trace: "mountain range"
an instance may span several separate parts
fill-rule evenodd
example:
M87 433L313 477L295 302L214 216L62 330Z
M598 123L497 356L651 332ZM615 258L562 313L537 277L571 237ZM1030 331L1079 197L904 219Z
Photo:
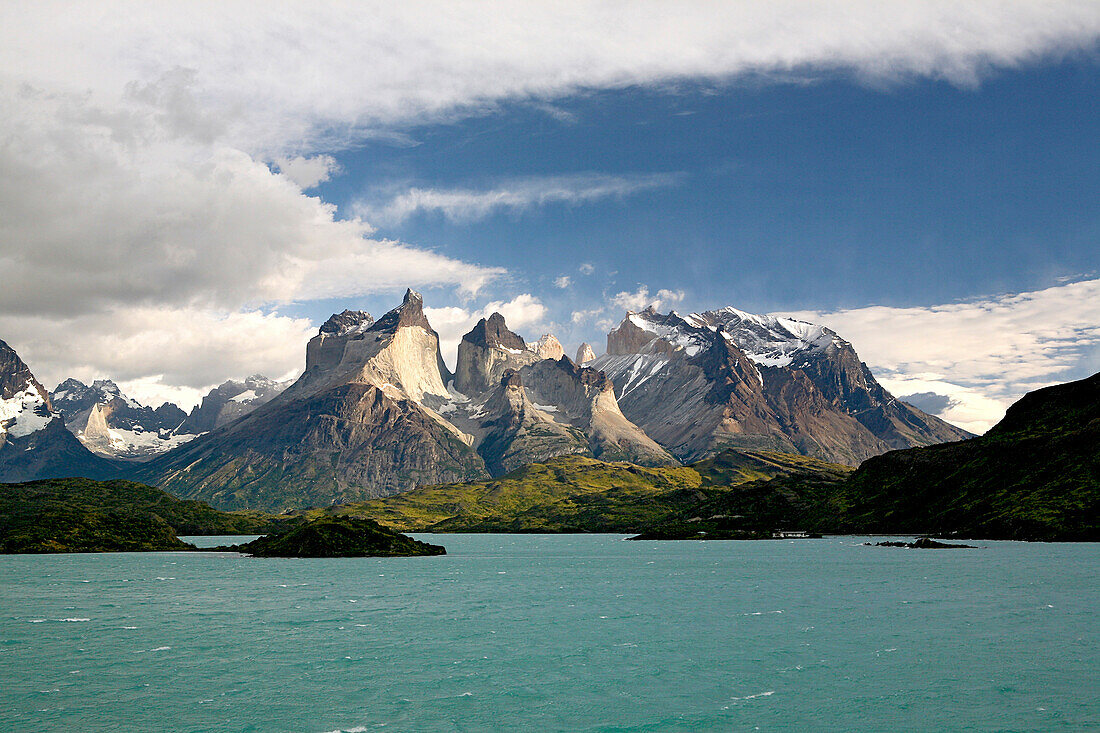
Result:
M60 383L49 395L51 402L60 414L69 430L92 452L102 457L141 461L169 451L204 433L239 418L272 398L288 386L290 382L276 382L261 375L253 375L244 380L228 380L210 391L189 415L173 403L165 403L155 409L145 406L123 394L112 380L95 380L90 386L71 378Z
M181 497L203 499L220 508L288 509L364 500L427 485L479 480L501 476L525 465L567 455L651 466L671 466L701 459L729 448L783 451L851 465L888 450L963 439L969 434L894 398L880 386L849 343L827 328L791 319L753 315L731 308L689 315L631 312L607 337L607 354L597 357L586 343L571 360L551 333L530 344L509 328L500 313L481 320L461 340L453 374L440 356L439 338L426 317L421 296L408 290L401 304L376 321L366 312L348 310L330 317L308 344L304 373L288 388L260 377L221 385L188 415L170 404L153 410L128 399L108 380L88 386L67 379L50 397L39 387L19 393L31 411L5 429L16 439L68 416L70 430L103 455L144 460L104 464L117 475L153 483ZM70 442L49 465L51 475L76 475L93 461ZM23 458L18 480L39 478ZM0 461L0 479L11 479Z

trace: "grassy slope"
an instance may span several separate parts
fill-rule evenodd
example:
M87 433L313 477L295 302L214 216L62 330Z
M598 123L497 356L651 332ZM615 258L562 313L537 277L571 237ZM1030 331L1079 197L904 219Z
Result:
M768 452L730 451L687 467L641 467L623 463L608 463L585 457L567 456L528 466L498 479L471 483L424 487L391 497L308 512L311 517L335 514L366 516L403 532L430 528L434 531L573 532L579 531L632 532L711 498L710 492L780 475L809 472L846 473L849 469L802 456Z
M70 478L0 485L0 552L45 552L184 549L190 547L176 540L176 534L246 534L268 532L279 519L258 513L227 513L214 510L200 502L179 500L156 488L124 480L101 481L79 478Z

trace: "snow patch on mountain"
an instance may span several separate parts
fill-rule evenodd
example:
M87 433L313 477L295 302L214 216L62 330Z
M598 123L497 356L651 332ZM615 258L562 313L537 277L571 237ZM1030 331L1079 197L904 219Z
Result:
M706 347L706 342L682 327L675 323L663 323L650 318L647 313L632 313L627 313L627 320L635 326L656 336L689 356L694 356ZM672 316L678 315L673 311Z
M752 361L759 366L788 367L799 353L821 351L831 345L841 346L845 343L834 331L823 326L782 316L753 314L728 306L718 310L691 314L683 319L688 324L721 332L728 341L739 348Z
M28 382L24 390L7 399L0 400L0 436L9 435L14 438L24 437L45 428L53 417L50 413L46 402L38 391Z

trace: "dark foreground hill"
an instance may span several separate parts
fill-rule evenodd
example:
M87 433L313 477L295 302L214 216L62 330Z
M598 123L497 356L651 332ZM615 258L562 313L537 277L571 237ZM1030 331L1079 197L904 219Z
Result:
M255 513L218 512L201 502L179 500L156 488L124 480L98 481L80 478L64 478L0 485L0 553L143 551L192 549L190 545L180 541L176 535L256 534L269 532L280 524L277 517Z
M1058 540L1100 540L1100 373L1087 379L1042 389L1026 395L1009 409L1004 419L984 436L960 442L891 452L865 461L830 502L828 509L841 519L839 530L864 533L921 533L995 539Z
M223 549L245 553L258 557L332 558L337 557L397 557L446 555L445 548L413 539L368 519L344 516L314 519L284 532L265 536L245 544Z

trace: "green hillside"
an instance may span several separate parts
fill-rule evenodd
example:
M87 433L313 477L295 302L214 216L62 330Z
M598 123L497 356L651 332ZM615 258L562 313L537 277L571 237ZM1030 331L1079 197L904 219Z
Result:
M1087 379L1031 392L1010 408L1004 420L983 436L962 442L892 452L865 461L831 500L829 511L841 519L839 530L858 532L924 533L982 538L1053 540L1100 540L1100 374Z
M156 488L124 480L101 481L79 478L66 478L0 485L0 553L137 551L190 549L190 545L180 542L176 535L207 534L258 534L270 531L279 521L276 517L257 513L229 513L217 511L200 502L179 500Z
M524 467L498 479L462 484L423 487L395 496L307 512L312 517L328 514L364 516L401 531L482 532L633 532L711 498L712 492L722 492L738 485L782 475L823 474L841 477L852 469L797 455L760 451L727 450L717 456L686 467L641 467L624 463L608 463L585 457L567 456Z

